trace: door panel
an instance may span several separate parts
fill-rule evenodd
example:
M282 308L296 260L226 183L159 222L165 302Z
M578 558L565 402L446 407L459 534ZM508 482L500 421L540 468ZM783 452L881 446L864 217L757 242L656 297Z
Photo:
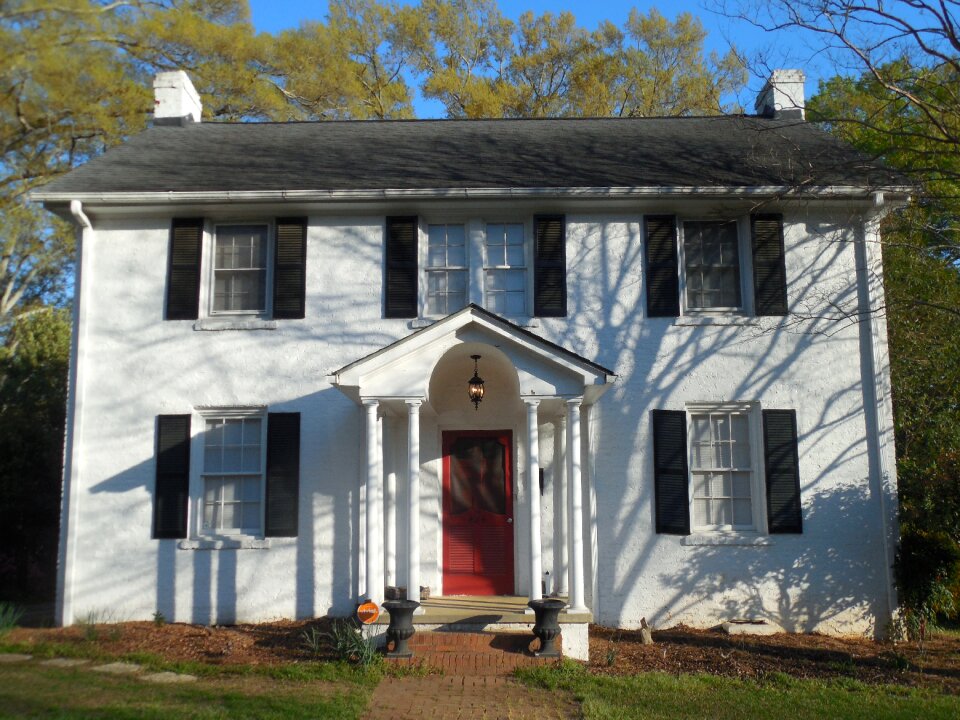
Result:
M513 594L513 521L512 512L511 451L512 435L510 431L452 431L443 433L443 592L448 595L465 594Z

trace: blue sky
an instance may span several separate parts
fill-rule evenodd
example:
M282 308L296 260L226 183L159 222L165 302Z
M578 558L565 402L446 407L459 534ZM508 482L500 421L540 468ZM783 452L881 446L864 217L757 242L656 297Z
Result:
M582 27L593 29L604 19L622 26L633 6L646 13L653 6L671 20L684 11L699 17L708 34L706 44L708 50L726 52L732 41L749 59L762 55L773 67L795 67L803 69L807 74L806 92L808 96L815 92L820 74L829 72L829 67L816 57L816 53L804 44L804 39L794 34L767 34L743 22L736 22L708 10L717 5L716 0L679 0L657 3L631 2L620 0L568 0L562 4L543 0L525 0L521 3L498 0L501 12L514 19L527 10L535 13L571 11ZM259 31L275 32L296 26L303 20L325 20L328 4L323 0L249 0L254 24ZM752 107L752 100L765 78L752 76L740 101L746 107ZM437 103L426 103L419 99L415 104L418 117L440 116L443 108Z

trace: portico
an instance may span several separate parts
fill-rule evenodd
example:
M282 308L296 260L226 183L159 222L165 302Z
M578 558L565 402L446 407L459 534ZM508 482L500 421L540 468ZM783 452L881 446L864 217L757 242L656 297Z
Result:
M420 601L423 587L433 596L490 595L542 597L544 590L569 597L569 614L586 614L595 564L586 540L591 531L589 458L591 433L588 413L582 411L597 401L612 382L614 373L473 304L337 371L329 381L361 406L365 419L362 529L357 539L362 558L355 588L358 598L382 603L386 587L403 586L409 599ZM479 355L480 373L486 381L486 394L476 409L467 396L467 382L473 371L472 355Z

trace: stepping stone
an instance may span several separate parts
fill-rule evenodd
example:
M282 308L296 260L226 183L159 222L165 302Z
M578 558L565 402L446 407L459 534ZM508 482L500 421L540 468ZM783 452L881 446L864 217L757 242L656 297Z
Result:
M171 672L158 672L145 675L140 679L148 682L160 684L171 684L195 682L197 678L196 676Z
M41 662L42 665L61 668L71 668L86 664L90 662L88 659L66 658L53 658Z
M121 675L138 673L142 671L142 667L136 664L121 662L117 662L93 667L93 671L111 674Z
M28 661L32 659L32 655L12 653L7 653L5 654L0 654L0 665L5 663L9 664Z

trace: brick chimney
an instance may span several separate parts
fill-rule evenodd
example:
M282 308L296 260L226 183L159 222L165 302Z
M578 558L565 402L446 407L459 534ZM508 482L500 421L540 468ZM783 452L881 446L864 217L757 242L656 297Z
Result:
M183 125L193 122L201 122L202 109L201 100L188 75L182 70L157 73L153 85L155 97L154 125Z
M757 114L778 119L790 119L805 120L804 71L796 69L774 70L758 96L755 105Z

